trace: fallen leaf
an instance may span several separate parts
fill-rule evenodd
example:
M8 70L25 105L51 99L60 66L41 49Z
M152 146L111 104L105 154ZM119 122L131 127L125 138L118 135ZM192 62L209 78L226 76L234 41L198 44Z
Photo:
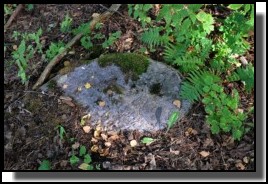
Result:
M98 152L98 146L97 145L93 145L91 148L91 151L94 152Z
M73 150L74 149L76 149L80 146L79 142L76 142L76 143L72 145Z
M173 102L173 106L174 105L179 108L181 108L181 101L179 100L174 100Z
M103 140L107 141L108 136L106 134L102 133L101 132L101 136Z
M209 138L207 138L204 142L203 146L205 147L209 146L213 146L213 140Z
M94 137L96 138L100 138L100 131L95 130L94 133Z
M174 150L173 151L170 147L170 152L176 155L179 155L180 151L176 150L178 151Z
M107 147L110 147L111 146L111 142L106 142L103 144Z
M86 121L87 119L88 121L91 117L91 115L89 112L88 114L82 117L80 123L81 126L84 126Z
M61 101L71 107L74 107L76 105L70 101L66 100L63 100Z
M249 158L245 156L243 159L243 162L247 164L249 163Z
M99 105L100 107L104 107L105 105L105 101L99 101Z
M17 45L13 45L13 50L17 50Z
M82 87L81 86L77 88L77 91L80 92L82 91Z
M66 85L65 83L62 88L65 89L68 87L67 83Z
M237 164L235 165L238 169L243 170L245 170L245 166L240 162L237 162L239 163L235 163Z
M98 139L97 139L93 137L92 136L91 142L93 143L97 143L98 141Z
M91 127L89 126L84 126L83 129L85 133L89 133L91 129Z
M60 96L59 98L62 100L68 101L72 101L72 98L71 98L67 96Z
M114 141L115 140L119 139L119 136L117 135L113 135L109 137L108 140L110 142Z
M101 15L98 13L93 13L92 16L94 18L98 17L99 16Z
M198 153L203 157L206 157L210 155L210 153L206 151L202 151Z
M130 146L133 147L137 146L137 141L136 140L132 140L131 142L130 140Z
M91 88L91 84L89 83L87 83L84 85L86 89L87 89Z
M88 170L89 164L85 163L82 163L78 168L82 170Z
M100 131L99 132L103 130L102 126L99 124L98 126L97 124L96 131Z
M119 134L115 131L109 131L108 130L107 135L111 136Z
M100 156L102 156L103 157L108 155L109 153L109 148L105 148L105 150L104 148L100 154Z

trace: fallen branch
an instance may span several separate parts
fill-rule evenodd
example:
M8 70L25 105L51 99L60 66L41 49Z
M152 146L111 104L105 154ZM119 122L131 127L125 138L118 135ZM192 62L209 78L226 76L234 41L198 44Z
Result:
M12 22L18 14L22 9L23 8L23 4L19 4L13 13L10 17L6 24L5 24L4 28L4 32L5 32L7 28L11 25Z
M67 53L70 48L79 40L80 40L83 35L83 33L79 33L81 34L76 35L66 46L64 50L53 58L46 67L35 84L34 85L32 89L34 90L36 89L43 84L43 83L49 75L53 67L60 62L60 61ZM118 10L121 5L122 4L113 4L107 11L100 15L96 17L94 17L89 26L89 28L92 32L98 22L103 22L109 17L116 11Z

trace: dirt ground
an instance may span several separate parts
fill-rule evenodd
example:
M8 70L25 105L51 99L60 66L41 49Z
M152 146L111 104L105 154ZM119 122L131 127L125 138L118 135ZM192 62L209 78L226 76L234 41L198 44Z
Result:
M27 74L31 75L29 82L26 86L21 84L20 80L17 76L18 69L12 62L11 52L14 50L12 46L20 43L12 38L13 31L24 32L35 32L41 27L43 31L43 39L47 48L50 43L62 40L68 42L74 35L61 33L59 25L68 12L74 20L73 28L91 20L93 13L101 13L107 10L103 6L109 7L111 5L91 5L44 4L35 6L31 12L23 10L5 33L4 41L7 46L5 53L4 88L4 170L37 170L42 160L50 160L52 170L79 170L78 165L71 165L69 161L75 142L85 146L91 155L94 167L100 165L100 169L148 170L152 169L163 170L254 170L255 161L254 148L254 131L245 134L241 141L234 141L230 135L212 135L208 126L205 122L205 113L202 103L195 103L187 116L170 130L166 135L164 131L152 132L107 132L103 130L98 140L94 134L95 126L87 134L80 125L81 117L85 116L85 110L73 102L69 103L63 100L61 92L56 89L48 93L43 93L39 90L35 91L30 90L47 64L37 56L30 60ZM123 5L119 10L120 14L116 13L105 23L102 33L106 35L113 31L122 30L122 36L116 44L105 52L118 52L133 51L140 48L140 43L134 35L142 29L138 22L130 18L127 13L127 6ZM65 56L63 60L75 61L84 57L88 52L79 45L74 46L75 54ZM242 106L246 108L250 103L254 103L254 97L244 94L241 98ZM119 46L124 40L123 36L133 38L133 44L129 47ZM150 137L157 140L147 146L139 141L144 137ZM65 128L66 134L62 140L59 133L59 125ZM52 72L55 74L64 66L61 62ZM138 142L137 146L131 147L129 142L134 139ZM161 55L153 55L153 59L161 60ZM108 139L111 143L108 150L105 143ZM94 150L94 146L98 146L98 151ZM54 28L48 29L53 24ZM254 116L250 120L254 122Z

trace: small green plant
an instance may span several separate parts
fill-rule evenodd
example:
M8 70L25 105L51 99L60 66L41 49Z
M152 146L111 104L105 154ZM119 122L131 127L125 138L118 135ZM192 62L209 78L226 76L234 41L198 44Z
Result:
M129 4L128 7L128 14L131 16L133 13L133 17L139 21L141 22L143 28L144 27L147 26L145 25L151 22L151 18L148 16L147 15L148 11L154 6L150 4Z
M29 11L33 10L34 6L33 4L27 4L26 6L26 10Z
M102 43L102 47L105 48L107 48L113 44L121 35L121 31L116 31L115 33L109 34L111 35L107 38L109 39L107 39Z
M38 170L51 170L51 165L50 161L46 160L43 160L39 167L38 166Z
M57 127L59 131L59 135L61 140L65 139L64 138L63 139L64 135L66 135L66 132L63 126L62 125L58 125Z
M60 25L60 29L62 33L65 33L70 31L71 29L71 27L73 19L67 14L64 19L62 23Z
M49 60L53 59L55 56L63 51L65 47L65 44L62 42L54 43L52 42L49 47L49 48L46 52L46 58Z
M155 141L155 139L148 137L144 137L141 141L141 143L148 145Z
M17 50L16 50L12 52L12 56L16 63L19 68L18 76L20 77L23 84L25 84L26 81L28 81L28 76L26 74L26 70L28 66L28 61L33 57L34 51L33 47L30 44L27 48L26 45L25 40L22 40Z
M173 126L177 121L179 119L180 113L176 111L172 112L172 113L169 118L167 122L168 127L167 128L166 133L170 130L171 126L172 128Z
M93 43L91 41L91 37L89 36L83 36L80 41L81 41L81 45L86 49L89 49L93 47Z
M92 158L91 158L90 154L87 153L86 148L86 147L82 145L81 147L80 145L79 153L79 157L78 157L74 154L72 154L71 158L70 156L70 161L71 165L74 165L79 163L81 156L83 159L83 163L79 165L79 167L77 168L84 170L94 170L94 166L91 164L90 163L92 162ZM100 170L100 168L98 167L95 168L98 170Z

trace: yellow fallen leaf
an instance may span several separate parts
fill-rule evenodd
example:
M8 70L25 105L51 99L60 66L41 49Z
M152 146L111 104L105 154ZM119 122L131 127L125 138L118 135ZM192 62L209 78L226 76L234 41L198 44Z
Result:
M206 151L202 151L198 153L203 157L206 157L210 155L210 153Z
M87 89L91 88L91 84L89 83L87 83L84 85L86 89Z
M89 126L84 126L83 129L85 133L89 133L91 129L91 127Z
M98 152L98 146L97 145L93 145L91 148L91 151L94 152Z
M82 170L89 170L87 169L89 165L90 164L83 163L78 167L78 168Z
M99 137L100 139L100 131L95 130L94 133L94 137L98 139Z

